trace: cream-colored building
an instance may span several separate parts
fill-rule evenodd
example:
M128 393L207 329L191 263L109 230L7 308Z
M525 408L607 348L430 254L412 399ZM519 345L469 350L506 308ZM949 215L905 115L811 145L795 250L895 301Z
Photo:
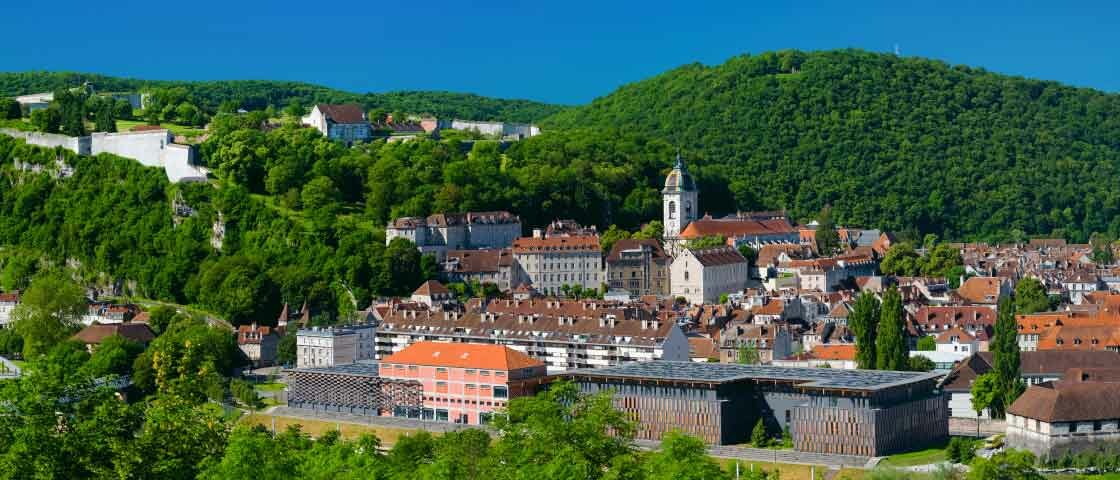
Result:
M736 249L729 247L716 247L704 249L681 249L671 265L671 296L685 298L690 304L716 303L722 294L730 294L742 291L748 280L749 263Z
M578 285L583 288L599 289L606 281L598 235L578 235L551 237L538 236L521 238L515 241L512 248L514 259L519 269L520 277L527 280L536 290L547 295L557 295L561 293L563 285Z

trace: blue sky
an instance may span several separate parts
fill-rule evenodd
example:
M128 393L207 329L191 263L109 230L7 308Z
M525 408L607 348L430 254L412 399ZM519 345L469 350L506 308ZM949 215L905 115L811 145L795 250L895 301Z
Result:
M921 56L1008 73L1118 92L1120 83L1120 2L1031 2L975 1L872 2L622 1L353 2L198 0L188 2L40 0L4 0L0 6L0 29L8 40L0 48L0 71L70 70L153 79L285 79L306 81L353 91L444 90L563 103L584 103L619 86L694 61L715 65L734 55L789 48L812 50L852 47L875 51L892 51L897 43L903 56Z

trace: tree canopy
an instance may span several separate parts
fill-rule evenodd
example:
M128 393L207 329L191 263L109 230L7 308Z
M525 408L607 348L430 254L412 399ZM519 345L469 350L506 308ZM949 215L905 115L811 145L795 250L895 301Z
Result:
M672 139L690 153L690 170L700 183L701 207L706 210L726 206L724 211L785 209L797 219L810 219L827 204L836 223L912 233L914 239L931 232L946 240L1008 240L1026 234L1053 235L1084 243L1094 231L1120 238L1120 196L1108 181L1120 166L1120 95L1062 85L1056 82L1001 75L972 67L950 65L940 61L855 50L807 52L787 50L736 56L719 65L689 64L623 87L584 106L564 110L541 123L545 129L626 128L633 134Z

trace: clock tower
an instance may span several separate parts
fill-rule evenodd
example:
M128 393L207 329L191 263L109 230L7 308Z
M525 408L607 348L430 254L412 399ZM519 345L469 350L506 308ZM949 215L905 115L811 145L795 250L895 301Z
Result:
M664 243L666 250L674 257L683 243L679 234L697 217L698 207L698 191L693 180L684 163L678 150L674 167L667 177L662 191L663 199L663 213Z

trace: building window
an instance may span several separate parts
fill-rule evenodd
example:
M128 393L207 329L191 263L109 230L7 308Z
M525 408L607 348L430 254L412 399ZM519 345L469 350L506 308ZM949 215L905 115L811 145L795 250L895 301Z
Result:
M677 218L676 217L676 206L675 202L671 201L670 200L668 209L669 211L669 219Z
M493 386L493 396L496 398L508 398L508 391L507 387L503 386Z

